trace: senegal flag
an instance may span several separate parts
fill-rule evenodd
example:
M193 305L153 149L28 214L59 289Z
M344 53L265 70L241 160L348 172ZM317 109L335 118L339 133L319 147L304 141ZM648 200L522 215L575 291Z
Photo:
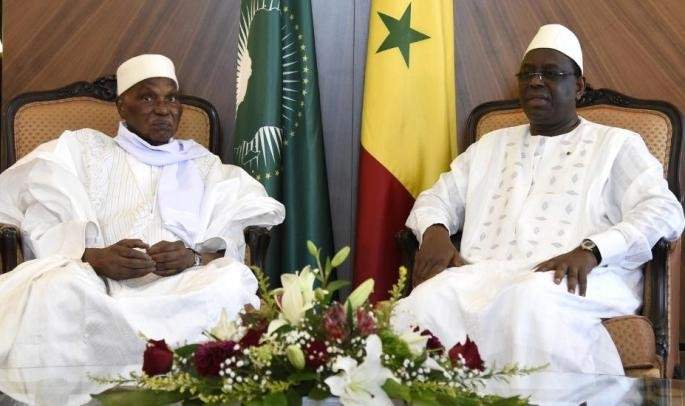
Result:
M402 228L417 195L432 185L456 155L456 124L453 37L453 5L451 0L372 0L371 4L363 105L359 176L355 265L355 283L360 283L368 278L375 278L374 300L384 298L397 277L400 258L394 239L395 234Z

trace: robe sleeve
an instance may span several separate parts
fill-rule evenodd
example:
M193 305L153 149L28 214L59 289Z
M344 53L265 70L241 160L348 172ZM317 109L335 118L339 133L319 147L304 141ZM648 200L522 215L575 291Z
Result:
M249 175L242 169L236 166L222 164L217 158L208 175L206 185L202 208L202 215L205 231L200 241L195 248L199 252L214 252L221 249L226 249L225 255L244 262L245 244L243 233L244 229L249 226L260 226L269 228L283 222L285 215L285 208L280 202L268 196L263 186Z
M99 230L96 217L79 173L82 167L78 157L80 145L76 140L78 132L66 131L56 140L43 144L0 175L0 188L3 192L0 201L0 221L8 223L21 228L25 259L43 258L55 255L80 260L86 246L99 246Z
M441 174L438 180L431 188L420 193L410 213L405 225L411 229L420 243L423 235L427 228L435 224L441 224L446 227L451 235L456 233L463 225L465 209L466 194L471 161L475 147L475 143L450 164L450 171Z
M602 256L602 265L616 265L629 269L635 269L652 258L651 249L661 237L671 240L677 239L681 235L685 223L682 206L670 190L663 176L662 164L652 156L640 136L634 133L624 143L613 164L608 182L603 191L603 197L606 202L609 219L614 225L607 230L587 237L597 245Z

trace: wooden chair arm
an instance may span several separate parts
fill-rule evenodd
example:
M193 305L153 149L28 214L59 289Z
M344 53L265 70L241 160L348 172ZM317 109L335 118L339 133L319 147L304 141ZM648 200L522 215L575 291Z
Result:
M244 229L244 238L249 251L249 255L246 255L246 265L259 267L263 271L265 271L265 266L266 256L271 236L271 231L265 227L255 226L250 226Z
M16 267L18 262L17 254L21 236L19 229L11 225L0 223L0 255L2 267L0 273L5 273L10 271Z
M401 265L407 268L408 274L408 290L406 293L408 294L414 286L413 277L413 273L414 259L419 247L418 241L411 230L407 228L405 228L396 233L395 238L396 244L401 254ZM450 236L450 238L454 246L459 250L461 237L461 231L455 234Z
M645 298L650 301L645 303L645 314L653 324L656 338L656 353L663 361L664 371L661 372L666 376L670 377L677 362L678 355L679 329L679 304L681 249L681 239L670 242L661 238L652 249L653 259L646 265L645 276L650 279L645 281L645 287L649 287L650 291L645 293Z

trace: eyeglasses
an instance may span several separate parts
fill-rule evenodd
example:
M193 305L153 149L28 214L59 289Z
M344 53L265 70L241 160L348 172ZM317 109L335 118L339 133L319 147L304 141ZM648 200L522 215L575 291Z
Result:
M548 82L558 82L568 76L575 76L574 73L555 71L547 70L537 72L520 72L515 75L520 82L529 82L533 78L537 76L543 81Z

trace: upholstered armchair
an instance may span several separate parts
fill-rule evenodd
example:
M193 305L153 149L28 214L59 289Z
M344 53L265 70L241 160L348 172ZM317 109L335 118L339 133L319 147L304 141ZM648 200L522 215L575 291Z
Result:
M58 137L63 131L84 128L96 129L112 136L116 134L118 123L120 119L114 102L116 98L116 79L112 76L99 78L94 83L78 82L56 90L28 93L17 96L8 105L7 120L3 135L7 149L6 159L7 165L0 170L4 170L42 143ZM209 149L212 153L218 153L220 149L220 126L219 117L214 107L207 101L197 97L182 95L180 99L184 109L178 132L183 138L191 138ZM21 232L14 227L0 223L0 243L1 273L8 272L22 262L21 241ZM244 230L246 245L246 263L263 268L270 239L270 231L261 227L249 227Z
M615 342L627 376L671 377L678 359L679 351L679 317L681 240L671 242L661 239L652 250L653 259L644 266L644 298L640 314L609 319L602 321ZM682 203L682 195L679 182L681 143L683 132L680 113L674 106L665 102L635 99L607 89L594 90L589 88L577 105L579 114L588 120L607 125L629 129L641 135L650 151L662 164L670 189ZM476 107L467 119L465 148L485 134L496 129L528 123L517 99L484 103ZM395 236L402 253L402 261L408 269L412 269L418 242L411 232L405 228ZM451 237L455 246L459 247L459 234Z

